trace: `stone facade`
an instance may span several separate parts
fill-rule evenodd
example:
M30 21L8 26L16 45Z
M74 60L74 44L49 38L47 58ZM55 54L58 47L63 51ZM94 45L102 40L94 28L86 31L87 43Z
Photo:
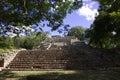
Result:
M53 45L61 46L65 46L73 43L77 41L79 41L76 37L72 36L67 36L63 37L59 36L52 36L53 41Z
M41 45L36 48L39 49L44 49L48 50L53 46L58 46L58 47L62 46L66 46L74 43L74 42L78 42L79 41L76 37L72 36L67 36L63 37L59 36L52 36L52 37L45 40L40 44ZM35 48L34 47L34 49L35 49Z
M8 67L8 65L14 58L19 51L22 51L20 50L13 50L13 51L5 53L1 55L0 56L0 71L6 67L7 65Z

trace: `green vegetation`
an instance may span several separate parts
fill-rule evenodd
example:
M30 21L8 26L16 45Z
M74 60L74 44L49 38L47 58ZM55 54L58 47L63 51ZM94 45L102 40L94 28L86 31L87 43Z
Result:
M65 18L68 13L71 13L82 6L82 1L80 0L71 1L71 0L60 1L50 0L33 0L29 1L23 0L13 0L11 1L5 0L0 2L0 34L4 34L8 32L19 33L20 33L19 31L20 27L26 26L27 27L31 27L29 26L34 25L38 26L39 22L41 24L43 24L38 28L41 29L41 27L46 26L51 27L52 30L55 30L64 25L65 26L63 23L63 19ZM96 16L94 23L90 26L92 27L86 31L86 35L89 39L88 43L94 47L101 48L111 48L120 47L120 9L119 4L120 6L120 1L118 0L107 0L105 1L101 0L97 0L99 3L100 4L99 9L99 14L100 15ZM78 39L82 40L81 36L84 29L81 29L75 30L75 28L74 28L69 31L68 35L73 35L74 32L74 35L79 38ZM28 40L26 39L24 48L27 48L30 41L29 40L34 40L30 38ZM3 43L0 43L1 44L6 44L1 46L2 47L4 47L8 45L8 47L10 47L14 44ZM31 43L29 48L32 48L33 45L37 43ZM44 24L44 21L47 21L47 25ZM10 39L5 39L11 42L9 43L12 43ZM26 32L29 32L29 30L26 30ZM19 42L17 47L19 47ZM9 27L12 26L14 27ZM16 29L17 27L18 29ZM81 34L78 34L79 33Z
M0 54L8 52L14 49L14 46L13 39L9 37L0 37Z
M1 75L0 80L7 80L5 79L10 80L25 80L29 79L36 80L119 80L120 78L120 71L119 69L116 69L112 70L88 70L72 71L19 71L5 72L1 72L0 75L0 77Z
M18 29L13 29L12 27L8 27L11 25L20 29L21 26L25 26L36 25L38 26L38 23L43 23L41 22L47 21L48 22L47 26L52 28L52 30L56 30L57 29L61 26L63 25L63 20L66 16L67 14L72 12L72 11L77 9L81 7L82 5L82 1L80 0L75 0L75 2L72 2L72 0L67 0L63 1L57 0L1 0L0 5L0 34L4 34L11 31L11 32L16 33L17 33L17 36L13 38L7 37L0 37L0 54L4 52L6 52L14 48L22 48L31 49L34 47L39 45L41 41L45 40L47 37L47 35L43 33L36 33L32 35L23 37L19 37L19 31L16 30ZM86 31L86 37L89 38L89 44L95 47L100 48L109 48L120 47L120 0L97 0L100 4L99 10L99 14L100 15L96 16L94 23L90 26L92 27ZM36 78L44 80L50 79L57 80L119 80L120 78L120 69L115 69L111 70L91 70L71 71L15 71L9 72L11 71L6 71L0 72L0 80L25 80L28 78ZM84 29L83 29L79 27L76 27L71 29L68 33L68 35L73 36L73 35L77 37L81 40L83 35ZM25 31L28 32L30 31Z
M12 51L13 49L1 48L0 49L0 55L4 53L6 53Z
M74 36L78 38L79 40L83 40L83 36L86 29L80 26L74 26L76 27L72 27L68 32L68 36Z
M4 35L8 33L6 32L9 32L17 34L17 36L13 38L7 37L0 37L0 46L1 52L3 52L5 51L4 48L8 49L15 48L21 48L32 49L34 47L39 45L41 41L45 40L46 38L46 34L42 33L37 34L33 36L31 35L30 37L29 34L30 30L26 28L31 28L32 25L39 27L40 31L41 29L41 28L45 26L45 25L46 24L40 25L46 21L49 23L46 26L51 27L52 30L56 30L57 29L61 26L63 26L63 20L66 16L68 13L72 13L72 11L77 9L81 7L82 5L82 1L78 0L74 1L67 0L63 1L55 0L29 0L31 1L23 0L16 0L8 1L10 0L5 0L0 2L0 35ZM24 32L27 36L28 37L20 37L20 35L19 34Z
M72 11L77 9L81 7L82 5L82 1L80 0L73 1L69 0L62 1L58 0L29 0L31 1L23 0L16 0L8 1L10 0L5 0L0 2L0 30L4 30L1 32L5 33L11 29L7 26L10 25L15 26L19 28L21 26L28 26L33 25L33 24L38 26L38 24L44 22L44 21L48 21L48 25L46 25L52 28L52 30L56 30L57 29L62 25L63 25L63 20L66 16L68 13L72 13ZM5 26L7 27L4 27Z
M8 37L0 37L0 48L9 48L10 49L14 46L12 38Z
M90 44L95 47L100 48L109 48L120 47L120 9L119 4L120 6L120 0L108 0L102 1L104 0L98 0L100 4L99 10L99 14L96 18L90 29L87 32L87 37L91 38L90 39L89 44Z
M37 46L40 45L41 42L47 38L47 34L46 34L43 32L38 32L36 33L35 33L29 36L22 36L20 37L16 36L12 38L10 37L5 37L1 36L0 39L0 54L11 51L13 49L25 48L26 49L32 49L32 48Z

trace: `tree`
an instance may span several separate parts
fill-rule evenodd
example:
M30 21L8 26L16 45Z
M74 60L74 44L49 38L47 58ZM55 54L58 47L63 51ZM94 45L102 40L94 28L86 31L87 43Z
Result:
M76 1L68 0L1 0L0 3L0 26L2 30L6 30L8 25L19 26L27 26L35 24L38 25L38 23L40 23L44 21L48 21L48 25L46 25L52 27L53 30L55 30L63 24L63 19L66 17L67 13L71 13L73 10L77 9L82 6L82 1L80 0L74 0Z
M44 32L32 32L32 34L28 36L26 35L27 36L22 36L20 37L16 36L12 39L14 39L14 46L17 48L21 48L32 49L34 47L39 46L41 42L47 38L47 34Z
M102 0L98 0L100 4L99 13L99 14L96 18L93 24L88 32L89 34L93 34L88 36L90 36L90 40L89 43L94 46L100 48L111 48L116 47L120 45L120 9L119 4L120 6L120 1L118 0L108 0L104 1Z
M76 27L72 27L68 32L68 36L74 36L78 38L79 40L83 40L83 35L86 29L80 26L74 26Z
M0 37L0 48L9 49L10 49L14 47L13 39L10 37Z
M40 45L40 43L46 39L47 38L48 38L47 34L44 32L37 32L34 38L33 38L35 43L35 47Z

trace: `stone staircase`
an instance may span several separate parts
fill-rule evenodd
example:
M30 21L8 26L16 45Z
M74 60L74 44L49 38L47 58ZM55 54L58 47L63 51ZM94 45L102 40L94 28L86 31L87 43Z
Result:
M66 56L65 56L68 52L65 50L59 50L55 49L57 50L35 50L31 51L33 50L27 51L22 51L18 53L14 59L9 65L10 66L7 66L8 69L13 70L44 70L44 69L48 70L51 69L49 70L55 69L59 70L60 69L65 69L65 65L68 61ZM61 58L65 57L64 58L64 59Z
M104 51L99 49L95 49L90 46L87 45L81 42L67 46L63 46L59 48L51 48L48 50L43 50L39 49L35 50L28 50L19 52L13 60L6 68L5 70L20 71L27 71L34 70L32 71L45 70L82 70L87 69L85 70L92 69L102 69L107 68L107 69L116 67L120 67L120 54L115 53L111 53L108 51Z

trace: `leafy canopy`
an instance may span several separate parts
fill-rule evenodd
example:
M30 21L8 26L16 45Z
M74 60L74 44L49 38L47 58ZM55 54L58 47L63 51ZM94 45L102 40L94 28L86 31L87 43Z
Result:
M72 27L68 32L68 36L74 36L78 38L80 40L84 39L83 38L83 35L86 29L80 26L74 26L76 27Z
M67 14L67 13L71 13L73 10L77 9L82 6L82 1L80 0L74 0L76 1L70 0L1 0L0 3L0 27L4 28L3 27L3 25L7 26L8 25L12 25L16 26L21 25L29 26L30 25L37 24L43 21L49 21L48 26L52 27L53 30L55 30L62 25L63 21L63 20Z
M103 48L111 48L116 47L120 45L120 9L119 4L120 6L120 0L108 0L102 1L104 0L98 0L100 4L99 10L99 14L96 18L93 24L90 29L87 33L89 34L90 40L90 44L96 47Z

